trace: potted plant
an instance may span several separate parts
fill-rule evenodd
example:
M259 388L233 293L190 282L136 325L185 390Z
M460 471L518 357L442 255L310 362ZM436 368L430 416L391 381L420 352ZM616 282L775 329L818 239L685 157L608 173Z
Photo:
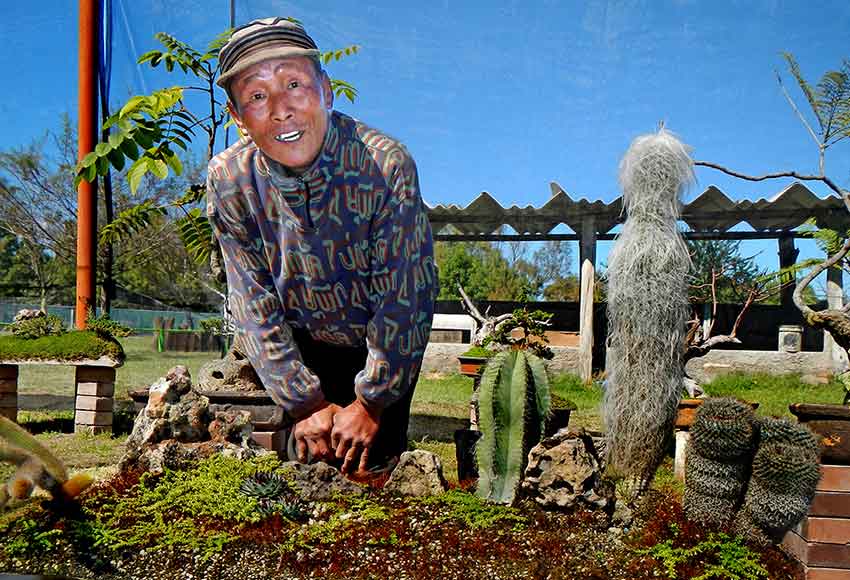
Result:
M476 380L481 377L481 370L486 363L496 352L483 346L473 345L471 348L457 357L460 364L460 374L470 377Z
M807 426L819 438L821 445L821 462L827 464L850 465L850 374L845 373L839 376L844 389L844 398L842 404L821 404L797 403L789 405L789 410L797 417L799 422Z

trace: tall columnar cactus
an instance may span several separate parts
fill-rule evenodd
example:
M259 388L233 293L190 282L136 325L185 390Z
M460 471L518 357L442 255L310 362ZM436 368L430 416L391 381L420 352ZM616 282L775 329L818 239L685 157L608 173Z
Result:
M760 430L761 434L759 446L752 463L752 474L741 511L737 514L736 525L738 531L752 540L763 543L780 541L783 535L804 517L814 497L816 486L820 477L819 458L819 446L816 438L807 428L784 419L761 419Z
M684 510L689 519L716 524L725 524L732 521L742 500L757 439L757 429L756 420L751 406L731 398L707 399L698 411L690 432L690 439L686 452Z
M506 350L498 353L490 359L483 372L479 388L479 427L482 434L476 449L479 476L477 494L486 499L505 504L513 503L530 450L540 439L551 404L548 379L542 359L530 352L522 350Z
M672 430L683 380L683 349L685 328L688 314L687 281L690 259L686 245L677 226L681 196L693 179L693 165L686 146L662 128L658 133L639 137L632 144L620 164L620 176L626 221L609 257L607 273L608 335L607 380L602 412L607 431L607 465L611 475L632 476L648 483L664 456Z

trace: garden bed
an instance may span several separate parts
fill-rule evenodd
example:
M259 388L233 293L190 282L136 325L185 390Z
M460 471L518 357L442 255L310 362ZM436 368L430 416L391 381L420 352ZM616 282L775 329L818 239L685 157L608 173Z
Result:
M124 351L120 343L116 340L94 332L86 331L72 331L60 335L46 336L38 338L21 338L10 335L0 336L0 359L7 364L18 362L41 361L54 361L71 363L85 360L94 361L103 358L109 359L112 364L106 366L120 366L125 359Z

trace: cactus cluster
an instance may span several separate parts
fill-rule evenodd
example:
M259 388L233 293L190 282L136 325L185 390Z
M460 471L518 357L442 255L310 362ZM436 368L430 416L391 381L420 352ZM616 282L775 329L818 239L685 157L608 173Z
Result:
M691 438L687 449L684 508L687 515L690 519L721 525L732 521L741 501L749 475L749 467L756 441L755 417L750 406L733 398L708 399L699 409L691 431Z
M293 521L303 521L309 515L304 502L294 495L286 480L279 474L267 471L259 471L245 479L240 486L239 490L241 494L257 499L257 510L263 518L276 514Z
M709 399L700 407L691 430L691 438L686 452L685 513L691 519L719 525L733 523L738 532L752 541L764 544L776 542L805 515L811 503L820 474L818 441L807 428L784 419L755 417L750 406L732 399Z
M817 440L807 428L783 419L762 419L760 423L760 443L752 465L752 474L742 508L736 519L736 526L739 531L762 543L779 541L785 533L804 517L814 497L815 489L820 476L818 457L819 449Z

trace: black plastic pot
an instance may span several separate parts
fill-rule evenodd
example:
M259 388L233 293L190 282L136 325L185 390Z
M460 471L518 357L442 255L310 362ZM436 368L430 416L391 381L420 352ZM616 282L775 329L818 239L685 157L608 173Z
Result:
M475 444L481 436L481 432L476 430L463 429L459 429L454 431L454 438L456 450L456 455L458 471L458 481L462 482L477 479L478 475L475 457Z

